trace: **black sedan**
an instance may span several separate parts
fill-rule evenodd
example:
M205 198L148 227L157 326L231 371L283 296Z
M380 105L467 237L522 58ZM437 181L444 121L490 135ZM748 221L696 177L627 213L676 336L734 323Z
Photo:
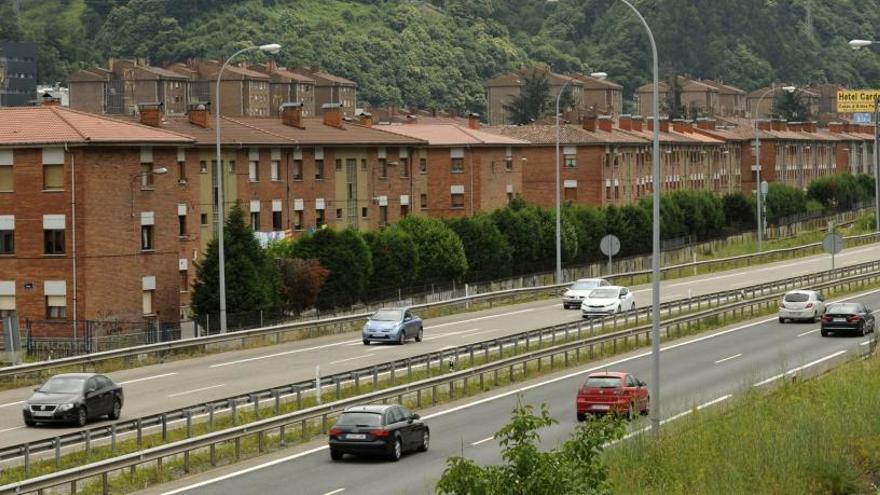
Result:
M343 412L329 433L330 456L335 461L341 460L345 454L360 455L380 455L397 462L405 451L415 450L421 452L428 451L430 435L429 428L418 415L399 405L368 405L366 406L352 406Z
M849 303L839 303L829 304L821 318L821 336L827 336L831 333L844 332L856 333L862 336L869 332L873 332L875 328L875 318L871 311L865 304L857 302L851 302Z
M124 399L122 387L106 376L90 373L73 373L69 374L60 374L53 377L40 387L36 388L33 395L23 405L23 416L26 426L33 426L39 423L72 423L81 427L85 425L89 419L97 418L105 415L114 420L119 418Z

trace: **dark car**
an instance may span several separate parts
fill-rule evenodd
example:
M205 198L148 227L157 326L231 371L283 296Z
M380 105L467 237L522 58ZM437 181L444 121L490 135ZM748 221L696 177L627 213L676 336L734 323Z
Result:
M88 373L73 373L55 375L40 387L35 389L34 393L23 405L23 416L26 426L33 426L39 423L72 423L78 426L84 426L89 419L97 418L105 415L114 420L119 418L124 399L122 387L103 375Z
M871 311L865 304L857 302L849 302L845 303L836 303L827 305L825 312L821 318L821 336L827 336L831 333L844 332L856 333L863 336L869 332L873 332L875 328L875 318Z
M366 406L352 406L343 412L329 433L330 456L335 461L341 460L345 454L360 455L377 455L386 457L393 461L398 461L404 452L413 450L424 452L428 450L430 435L429 428L418 415L399 405L368 405Z

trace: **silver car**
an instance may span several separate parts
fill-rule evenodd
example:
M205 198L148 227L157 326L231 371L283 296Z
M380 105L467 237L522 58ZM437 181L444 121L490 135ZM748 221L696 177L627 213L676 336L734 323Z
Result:
M815 322L825 311L824 297L816 291L810 290L795 290L788 292L784 295L779 307L778 318L780 323L785 323L786 320L792 321L797 320Z
M392 342L403 345L407 339L413 338L417 342L421 342L423 337L423 324L421 318L414 315L409 308L384 308L373 314L364 325L362 332L363 345L368 345L373 341Z
M586 278L578 279L563 295L563 305L564 309L575 308L580 308L583 301L593 289L600 287L606 287L611 285L606 279L598 278Z

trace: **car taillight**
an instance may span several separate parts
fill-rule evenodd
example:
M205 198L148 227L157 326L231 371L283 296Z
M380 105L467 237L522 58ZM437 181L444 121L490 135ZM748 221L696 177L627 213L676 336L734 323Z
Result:
M804 307L808 309L813 307L813 303L809 303L808 304Z
M821 320L825 322L828 322L832 320L832 317L829 315L825 314L821 316Z
M623 394L623 390L619 388L617 390L616 388L613 392L614 395L621 395Z
M850 322L854 321L858 321L861 319L860 315L855 314L847 316L847 320Z
M341 435L342 431L341 429L335 428L331 428L329 432L329 435L333 437L335 437Z
M387 430L383 429L374 429L370 431L370 434L374 436L375 437L386 437L390 434Z

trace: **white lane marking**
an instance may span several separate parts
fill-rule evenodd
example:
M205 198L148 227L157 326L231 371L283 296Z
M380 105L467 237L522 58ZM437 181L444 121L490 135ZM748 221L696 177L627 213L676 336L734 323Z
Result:
M343 488L341 488L328 492L327 492L322 495L334 495L345 491L347 489Z
M225 386L225 384L220 384L218 385L210 386L186 391L168 395L167 397L171 398L175 397L189 394L208 390L217 388Z
M490 319L519 314L535 311L540 308L531 308L528 309L493 315L486 316L463 320L435 325L425 326L424 329L432 329L455 325L459 324L485 320Z
M842 350L829 355L828 355L796 368L790 370L784 373L780 374L774 376L754 384L753 386L757 387L765 385L781 378L787 375L793 374L799 371L836 357L846 353L846 350Z
M13 402L0 405L0 408L3 408L18 405L22 404L26 401L23 400L21 401Z
M306 348L298 349L266 355L249 358L211 365L210 368L216 368L239 364L277 357L295 354L344 345L352 343L362 343L362 340L352 340L348 341L340 342Z
M344 359L333 361L332 361L328 364L338 364L344 362L361 359L370 356L374 355L374 353L367 353L362 355Z
M865 346L871 344L871 343L870 339L869 341L865 341L861 343L860 342L860 346Z
M442 351L455 348L458 346L452 345L448 345L450 346L445 346L439 349L438 350L438 351Z
M169 373L142 378L118 382L119 385L129 384L134 383L152 380L166 377L171 376L177 375L176 371Z
M466 333L479 331L479 328L473 328L452 332L435 335L423 338L424 341L429 341L449 337Z
M800 337L808 335L812 333L818 332L821 329L817 328L815 329L798 334L797 337Z
M477 441L471 443L471 446L476 446L490 441L494 439L495 438L494 436L490 436L490 437Z
M741 353L731 356L715 361L714 362L713 364L717 365L730 360L735 359L742 356L744 354Z
M19 429L25 428L25 426L15 426L17 427L12 427L0 430L0 433L3 433Z

